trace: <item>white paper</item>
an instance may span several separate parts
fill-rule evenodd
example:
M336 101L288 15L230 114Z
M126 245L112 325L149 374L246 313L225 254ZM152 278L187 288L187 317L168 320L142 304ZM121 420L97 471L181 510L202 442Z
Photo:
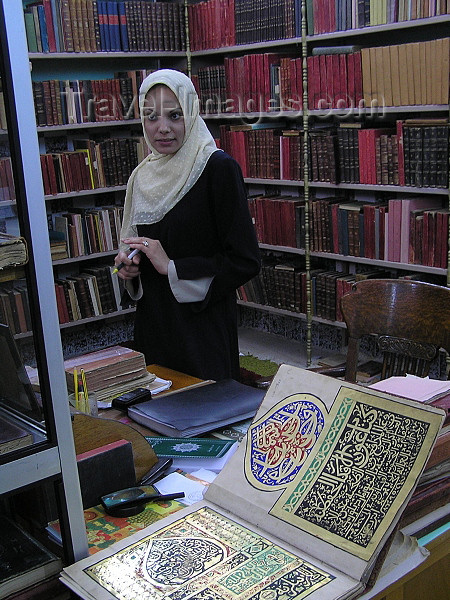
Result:
M205 485L198 481L194 480L175 472L168 475L157 482L155 486L162 494L169 494L177 492L184 492L186 497L177 499L177 501L188 506L203 499L203 492L207 489Z

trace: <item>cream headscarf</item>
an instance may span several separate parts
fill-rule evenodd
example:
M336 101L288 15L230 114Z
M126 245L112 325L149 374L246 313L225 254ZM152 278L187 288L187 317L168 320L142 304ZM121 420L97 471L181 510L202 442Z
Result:
M215 142L204 121L199 115L199 105L197 93L190 79L181 72L169 69L162 69L151 74L142 82L139 93L139 104L145 140L152 152L134 169L127 184L121 238L137 236L136 225L156 223L164 217L192 187L200 176L211 154L217 150ZM160 154L150 144L145 131L143 108L146 95L151 87L162 83L172 90L177 97L183 112L185 128L185 134L183 144L175 154L170 155Z

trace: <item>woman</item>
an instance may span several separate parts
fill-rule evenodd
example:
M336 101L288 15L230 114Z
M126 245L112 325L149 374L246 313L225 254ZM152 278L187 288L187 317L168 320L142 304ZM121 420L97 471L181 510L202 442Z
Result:
M246 191L239 165L223 151L219 150L198 111L198 98L191 80L179 71L164 69L150 74L141 85L139 99L144 137L152 153L133 172L129 180L126 193L120 250L115 259L115 264L126 263L117 275L125 280L128 291L137 302L134 339L136 348L144 353L148 364L155 363L205 379L239 378L236 296L236 289L258 273L260 265L259 250L253 225L249 214ZM139 253L130 260L127 256L130 249L139 249Z

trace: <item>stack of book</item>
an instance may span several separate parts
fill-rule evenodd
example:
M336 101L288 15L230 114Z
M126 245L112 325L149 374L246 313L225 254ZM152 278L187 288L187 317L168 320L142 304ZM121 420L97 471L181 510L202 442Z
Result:
M0 232L0 269L23 265L28 261L28 252L26 242L24 238L19 236L15 236L4 232Z
M75 388L74 369L79 373L82 368L85 374L85 380L89 393L95 392L98 401L104 401L139 387L145 388L154 381L155 375L147 372L144 354L118 345L68 359L64 362L68 390L73 392Z

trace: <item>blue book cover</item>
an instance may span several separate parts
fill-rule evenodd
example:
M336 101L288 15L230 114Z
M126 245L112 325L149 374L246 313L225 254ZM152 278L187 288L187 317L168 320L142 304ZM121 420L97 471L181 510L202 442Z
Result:
M101 48L101 51L107 51L111 50L110 46L109 37L108 14L107 13L106 1L102 0L98 0L97 6L98 8L98 16Z
M111 1L106 2L107 7L108 23L108 27L110 42L110 51L120 51L121 49L120 41L119 18L117 2Z
M50 1L54 30L55 36L56 52L61 52L62 42L61 44L62 39L62 35L61 30L59 17L58 15L57 0L52 0Z
M122 51L129 51L128 33L127 24L127 19L126 15L125 2L120 0L117 4L119 19L120 41L120 46Z
M40 30L41 35L42 51L45 52L49 52L48 36L47 31L47 27L45 17L44 9L43 5L38 5L37 10L38 8L38 14Z

